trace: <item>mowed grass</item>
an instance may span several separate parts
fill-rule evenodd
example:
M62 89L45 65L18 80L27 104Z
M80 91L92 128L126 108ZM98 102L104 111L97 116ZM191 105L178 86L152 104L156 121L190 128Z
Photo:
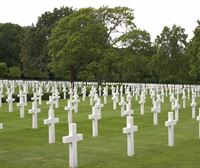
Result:
M127 136L122 134L122 130L126 125L126 118L120 117L120 106L116 111L112 110L112 103L110 96L107 103L102 110L102 118L99 122L99 137L92 138L92 122L88 119L88 115L91 114L91 107L89 104L89 98L84 102L79 102L79 111L77 114L73 113L73 121L78 125L78 133L82 133L84 138L78 145L78 167L83 168L158 168L197 168L200 164L200 139L198 139L198 122L191 117L191 113L190 100L187 100L187 109L180 109L180 120L175 127L175 147L168 147L168 129L163 125L167 118L167 113L170 109L169 97L165 98L165 102L162 106L162 111L159 115L159 126L153 126L153 115L150 110L152 106L151 100L148 97L145 106L145 115L141 116L139 112L140 108L138 102L133 99L134 119L135 125L138 125L139 130L135 135L135 156L131 157L127 157ZM32 115L27 113L31 106L31 101L26 108L25 119L19 119L19 108L14 104L14 112L8 113L8 105L4 103L0 110L0 122L4 123L4 128L0 132L0 168L65 168L69 166L68 157L68 144L62 144L62 136L68 135L67 114L63 107L67 105L67 100L60 100L60 108L55 110L55 116L59 118L60 122L56 126L56 144L48 144L48 126L43 124L43 120L48 118L48 107L45 100L42 102L41 111L39 114L39 129L32 129ZM182 101L180 98L180 103L182 106ZM197 101L199 105L199 99Z

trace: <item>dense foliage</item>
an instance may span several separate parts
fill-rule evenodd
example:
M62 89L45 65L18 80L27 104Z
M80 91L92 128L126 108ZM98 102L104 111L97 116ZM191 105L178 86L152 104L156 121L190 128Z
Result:
M118 7L112 8L106 7L102 7L98 9L90 8L86 8L77 10L67 7L63 7L59 9L55 8L52 12L46 12L39 17L36 25L25 27L10 23L0 24L0 77L7 78L17 78L21 77L25 78L58 79L75 80L92 81L96 81L100 82L105 81L136 82L177 83L198 83L200 79L200 22L198 21L192 39L188 42L184 28L177 25L170 27L165 26L160 34L158 34L154 42L152 42L150 34L145 30L138 28L134 20L134 11L126 7Z

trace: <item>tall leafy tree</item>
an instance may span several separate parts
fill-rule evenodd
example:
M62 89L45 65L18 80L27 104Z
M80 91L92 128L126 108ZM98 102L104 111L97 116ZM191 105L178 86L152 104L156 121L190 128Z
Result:
M129 48L132 52L134 55L141 56L139 55L147 56L151 56L153 53L153 48L152 46L150 34L147 31L138 29L134 29L124 34L121 38L121 44L123 48Z
M20 50L20 46L21 40L23 37L24 29L20 26L16 24L8 23L3 23L5 24L0 24L0 62L4 62L9 66L7 67L16 66L20 66L20 56L19 58Z
M55 8L53 12L46 12L39 17L36 26L32 26L27 28L26 35L23 42L21 56L23 64L23 70L26 76L32 77L39 76L43 77L48 75L47 74L48 69L47 65L50 61L50 58L48 54L48 49L47 44L48 46L48 40L50 36L52 28L54 28L56 24L57 21L62 18L68 16L73 13L73 9L68 7L62 7L59 9Z
M143 82L151 81L151 70L150 66L151 58L155 51L153 46L151 42L151 38L149 33L147 31L138 29L139 28L136 28L128 32L121 37L121 46L130 52L126 52L128 56L124 58L127 59L126 64L125 62L127 69L127 80L131 80L133 82L140 82L145 81Z
M187 50L187 54L189 58L190 62L190 76L193 80L195 82L199 82L200 80L200 65L199 67L200 63L200 21L197 21L198 26L196 27L194 31L194 35L190 42L189 43Z
M187 36L185 33L185 29L180 27L180 26L173 25L172 28L166 27L164 27L162 33L156 37L155 43L157 51L154 61L155 61L153 66L155 75L159 76L159 82L168 82L170 83L181 82L187 78L188 67L188 63L187 58L185 53L186 51L186 47L187 43L186 38L187 40Z
M25 34L21 44L21 51L20 56L22 64L22 71L24 76L27 77L32 77L34 78L39 77L39 76L41 72L40 61L41 63L40 57L38 57L39 52L38 49L38 43L39 39L36 38L36 28L33 24L32 26L26 27L25 30Z
M94 61L97 63L101 60L102 50L106 47L107 41L106 37L107 33L107 28L98 19L96 14L96 10L92 8L85 8L87 9L82 9L69 16L64 18L59 21L56 27L52 30L52 34L49 40L49 54L52 60L50 64L51 69L54 73L63 77L68 77L73 83L77 78L78 74L85 69L85 67L89 64ZM100 68L93 64L92 67ZM97 69L93 69L94 71L98 71Z

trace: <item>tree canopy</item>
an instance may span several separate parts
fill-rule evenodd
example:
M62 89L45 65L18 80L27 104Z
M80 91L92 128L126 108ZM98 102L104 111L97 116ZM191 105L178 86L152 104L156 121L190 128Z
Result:
M200 21L197 21L197 26L194 30L194 35L188 43L187 39L187 35L184 28L177 25L172 25L172 27L164 26L162 31L153 42L150 35L147 31L137 27L133 10L127 7L116 7L112 8L104 6L97 9L92 8L74 9L67 7L56 8L51 12L46 12L38 17L37 24L25 27L10 23L0 23L0 59L1 71L0 78L15 77L31 78L52 79L64 79L72 82L76 80L106 82L112 81L127 82L175 83L198 83L200 79L200 70L199 66L200 62Z

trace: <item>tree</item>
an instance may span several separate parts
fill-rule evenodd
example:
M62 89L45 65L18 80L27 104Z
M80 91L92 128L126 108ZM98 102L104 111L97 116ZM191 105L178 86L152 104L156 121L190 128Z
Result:
M123 58L126 59L125 63L124 67L125 66L127 70L126 75L126 81L139 82L147 82L152 81L151 71L150 64L152 57L152 56L155 52L155 50L153 46L152 45L150 35L147 31L138 29L139 28L134 28L122 36L121 37L120 42L121 40L121 45L124 49L122 50L126 51L126 57Z
M200 63L200 21L197 21L198 25L195 29L194 32L194 36L189 43L187 50L187 54L190 60L190 73L189 71L190 76L193 80L193 82L199 82L200 80L200 65L199 67Z
M48 46L48 40L50 36L52 28L54 28L57 22L60 19L64 17L68 16L73 13L73 12L72 8L66 7L62 7L59 9L55 8L53 12L46 12L39 17L36 26L32 25L32 26L26 28L26 33L22 45L21 57L23 65L23 70L26 77L34 77L39 76L43 78L48 76L48 68L47 66L50 61L50 58L48 54L48 49L47 44Z
M51 36L49 40L49 54L52 60L50 64L51 69L54 73L63 77L68 77L72 83L76 80L79 73L90 63L95 60L97 63L101 59L102 51L106 46L107 41L106 40L107 30L105 26L99 21L96 15L96 10L92 8L85 8L87 9L82 9L69 16L64 18L59 21L57 25L52 31Z
M150 34L147 31L138 29L134 29L124 34L121 38L121 44L123 48L129 48L132 52L134 55L141 56L139 55L147 56L151 56L153 53L153 48L152 46Z
M111 8L103 6L104 7L100 7L97 12L98 12L98 20L99 20L103 23L104 23L108 30L107 33L107 43L111 45L110 46L114 47L115 46L120 46L120 40L122 36L131 30L136 27L134 23L134 17L133 10L127 7L117 7Z
M186 43L187 36L184 29L179 26L173 25L171 29L168 27L164 27L162 33L156 37L155 42L157 52L155 56L154 61L156 61L153 65L154 70L154 74L158 76L159 77L159 81L157 82L178 83L182 82L189 76L187 75L188 69L188 63L186 55L186 49L187 41Z
M7 75L8 67L7 69L7 64L2 62L0 62L0 77L6 77Z
M114 8L102 7L96 10L99 22L101 22L107 29L107 33L106 38L105 47L101 49L101 55L98 56L98 60L94 59L89 63L87 67L86 67L88 72L89 70L93 75L95 80L100 84L102 80L111 81L118 81L116 80L122 81L123 79L123 71L124 67L123 65L124 59L123 57L119 55L120 50L119 47L121 47L121 37L122 37L128 32L134 28L135 28L133 10L129 8L125 7L116 7Z
M19 57L20 51L20 46L21 40L23 37L23 35L24 31L22 27L16 24L8 23L4 23L6 24L0 24L0 62L4 62L6 63L8 67L13 66L20 66L20 55Z

